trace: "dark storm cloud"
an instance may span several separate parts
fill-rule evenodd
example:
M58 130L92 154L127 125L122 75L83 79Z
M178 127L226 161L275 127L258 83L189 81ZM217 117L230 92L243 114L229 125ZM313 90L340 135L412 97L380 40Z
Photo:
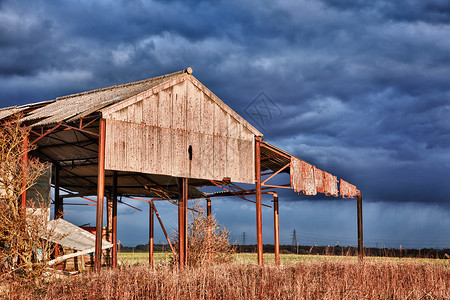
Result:
M329 1L219 1L215 2L179 1L64 1L0 1L0 77L1 99L3 106L44 100L70 93L138 80L192 66L195 76L245 118L247 105L263 90L283 112L281 118L272 120L262 128L265 138L301 157L354 183L364 191L366 200L383 201L447 202L450 188L446 182L450 175L448 152L450 145L449 69L450 55L450 11L448 1Z

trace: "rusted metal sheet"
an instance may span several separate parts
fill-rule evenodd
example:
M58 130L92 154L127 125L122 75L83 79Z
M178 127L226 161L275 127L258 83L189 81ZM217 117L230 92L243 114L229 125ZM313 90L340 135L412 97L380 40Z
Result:
M342 179L340 179L340 195L344 198L352 198L356 196L357 194L357 187L347 182Z
M316 189L317 193L325 193L324 178L324 172L321 170L314 166L314 174Z
M338 192L337 181L338 183L336 176L334 176L331 174L325 171L324 172L324 193L328 196L332 196L336 197L340 194Z
M303 190L302 171L302 162L301 160L297 158L292 156L291 159L290 174L291 186L294 190L296 192L299 194Z
M181 81L175 85L134 103L127 107L121 107L119 112L109 111L107 120L106 167L109 170L128 171L201 179L221 180L225 177L229 177L233 182L254 183L254 158L253 133L225 111L214 101L189 81ZM126 109L126 120L122 117Z
M316 195L317 193L314 175L314 166L302 161L302 173L303 187L303 191L305 195Z

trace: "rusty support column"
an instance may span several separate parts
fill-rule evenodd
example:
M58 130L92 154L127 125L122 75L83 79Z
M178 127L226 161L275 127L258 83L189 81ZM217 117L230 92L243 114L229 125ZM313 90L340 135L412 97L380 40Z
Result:
M358 238L358 256L360 260L362 260L364 256L363 236L363 232L362 207L362 194L358 192L357 199L357 218Z
M183 216L184 222L184 239L185 243L184 250L185 251L184 256L184 262L185 266L187 264L188 254L188 237L187 239L188 233L188 225L187 227L188 220L188 216L187 212L188 208L188 180L187 178L183 178L183 201L184 207L183 205L184 213L183 211L184 218Z
M101 118L99 124L99 136L98 159L98 170L97 193L97 204L96 227L95 256L95 268L98 272L101 269L102 261L101 262L102 252L102 243L103 221L104 198L105 178L105 136L106 128L105 119Z
M149 264L152 268L153 267L153 263L154 245L154 204L151 202L149 202Z
M24 210L26 207L26 201L27 193L26 189L27 183L27 175L28 155L28 143L29 139L27 134L23 140L22 147L23 152L22 159L22 189L23 191L20 198L20 208Z
M280 255L279 236L279 218L278 201L278 197L277 193L273 193L274 222L274 237L275 257L275 263L276 265L280 265Z
M113 243L112 252L112 267L115 268L117 267L117 200L118 194L117 196L118 180L117 171L113 171L113 182L112 203L112 245Z
M112 214L113 205L112 204L113 202L111 193L107 193L109 194L106 197L106 213L107 211L106 218L106 222L107 226L106 233L106 239L107 241L112 243ZM110 268L112 265L112 249L107 249L106 252L106 263Z
M212 258L211 247L211 235L212 231L211 226L211 200L210 198L206 198L207 204L207 213L208 231L208 259L211 260Z
M178 210L179 245L179 264L181 268L186 264L186 254L187 234L187 230L186 226L187 220L187 178L178 178Z
M257 249L258 265L263 265L263 251L262 228L262 216L261 193L261 147L262 137L255 137L255 184L256 206L256 213L257 245Z

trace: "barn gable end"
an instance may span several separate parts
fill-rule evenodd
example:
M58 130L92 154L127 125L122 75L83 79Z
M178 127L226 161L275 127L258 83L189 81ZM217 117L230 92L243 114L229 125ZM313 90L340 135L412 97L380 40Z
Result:
M103 110L102 114L106 121L106 169L202 179L221 180L228 176L233 182L254 183L254 135L261 135L258 131L219 99L191 75L183 74L178 77Z

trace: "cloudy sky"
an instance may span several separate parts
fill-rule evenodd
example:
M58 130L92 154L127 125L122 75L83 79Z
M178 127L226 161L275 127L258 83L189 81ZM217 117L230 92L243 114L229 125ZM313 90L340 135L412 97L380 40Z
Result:
M446 0L358 1L319 0L315 1L148 1L14 1L0 0L0 102L2 107L30 103L82 91L139 80L192 67L197 78L236 111L262 131L266 140L356 185L364 194L364 235L366 245L396 247L450 247L450 42L450 2ZM280 195L280 223L281 243L290 245L292 229L302 245L326 244L356 245L356 200L311 198L284 191ZM243 231L247 234L247 244L256 242L254 206L249 203L231 199L217 199L212 204L217 217L231 232L232 238L241 241ZM119 212L119 238L125 244L145 243L147 238L147 205L133 202L143 213L121 205ZM94 223L94 209L68 206L66 218L77 224ZM250 114L254 99L263 92L274 113L263 119L253 119ZM157 205L168 228L176 228L175 207L162 203ZM265 208L263 217L264 243L273 242L271 209ZM158 230L156 240L163 240Z

